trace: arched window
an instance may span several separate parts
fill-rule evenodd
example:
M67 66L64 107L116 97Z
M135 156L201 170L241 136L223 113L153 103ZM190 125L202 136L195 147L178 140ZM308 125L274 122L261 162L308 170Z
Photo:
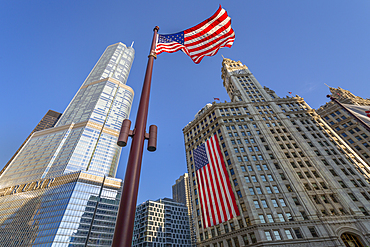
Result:
M342 241L345 243L346 247L365 247L361 242L359 238L357 236L347 232L345 234L344 232L341 236Z

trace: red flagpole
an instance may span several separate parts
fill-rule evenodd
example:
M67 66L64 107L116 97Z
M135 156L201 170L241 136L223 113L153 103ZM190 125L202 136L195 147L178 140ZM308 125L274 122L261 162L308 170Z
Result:
M121 200L118 211L115 230L113 240L112 247L131 247L133 232L137 199L140 176L141 167L144 143L144 140L147 139L146 133L146 129L150 92L152 74L153 66L153 62L156 57L155 49L156 45L157 33L160 27L156 26L153 31L154 31L150 52L148 59L147 67L143 86L134 130L131 134L132 138L132 142L128 161L125 176Z

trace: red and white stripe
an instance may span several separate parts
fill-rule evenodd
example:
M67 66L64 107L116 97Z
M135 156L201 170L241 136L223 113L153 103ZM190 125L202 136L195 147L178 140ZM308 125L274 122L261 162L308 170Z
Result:
M204 56L212 56L216 54L220 48L227 47L231 47L235 39L235 34L231 26L231 18L227 14L226 10L222 9L220 5L220 7L214 15L196 26L191 28L184 31L184 47L183 51L190 56L195 63L199 63Z
M229 179L216 136L213 136L205 145L209 164L203 167L197 171L197 180L199 192L200 206L201 206L203 223L204 228L216 225L226 221L239 215L239 213Z
M156 48L156 53L157 55L163 52L172 53L182 49L184 46L181 44L177 42L171 42L169 43L157 43Z
M190 56L193 61L198 64L202 60L204 56L212 56L216 54L220 48L227 47L231 47L235 39L235 34L231 26L231 18L227 14L226 10L220 6L216 13L206 20L195 26L184 31L184 45L176 42L164 43L157 43L156 50L157 55L163 52L172 53L181 50L189 56Z

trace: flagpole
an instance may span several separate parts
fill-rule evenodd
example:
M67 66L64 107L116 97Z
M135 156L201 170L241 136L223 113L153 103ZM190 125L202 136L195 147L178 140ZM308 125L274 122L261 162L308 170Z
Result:
M359 118L349 110L335 98L330 95L327 95L327 98L329 98L334 102L336 103L352 116L354 118L364 126L367 130L368 131L370 131L370 126L365 123L364 121Z
M153 31L154 31L153 37L144 80L139 106L136 119L135 127L133 131L129 131L132 138L132 142L128 161L125 176L121 199L118 212L113 240L112 247L131 247L133 232L137 199L140 176L141 167L144 143L144 140L150 138L146 134L146 129L150 92L153 64L156 55L155 51L156 45L157 33L160 27L156 26ZM119 146L124 146L127 142L123 145L118 141ZM150 152L155 150L147 148ZM125 121L122 126L121 133L124 126Z

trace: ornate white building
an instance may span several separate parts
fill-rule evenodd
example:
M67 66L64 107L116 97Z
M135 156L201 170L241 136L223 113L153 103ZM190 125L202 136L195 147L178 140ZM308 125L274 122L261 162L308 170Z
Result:
M183 130L192 197L193 209L197 231L197 244L205 247L273 246L370 246L370 189L369 182L370 168L359 155L355 153L341 137L299 96L281 98L271 89L262 87L247 67L238 61L224 59L222 63L222 80L232 102L225 103L214 103L203 108ZM217 225L205 229L202 220L202 209L200 204L193 153L194 149L215 133L218 139L240 213L237 217Z

